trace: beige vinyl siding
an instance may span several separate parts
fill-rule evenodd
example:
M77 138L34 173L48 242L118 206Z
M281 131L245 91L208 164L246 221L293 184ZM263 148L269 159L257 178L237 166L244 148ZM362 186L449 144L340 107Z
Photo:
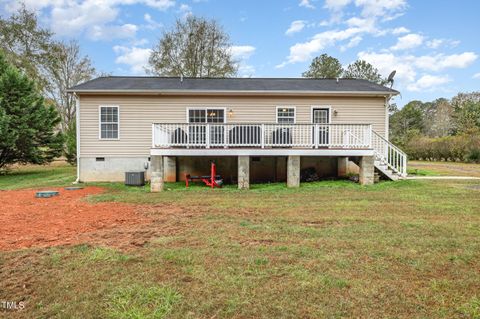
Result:
M149 156L152 140L152 123L186 123L187 119L186 112L187 108L202 107L226 107L226 123L276 123L276 106L294 106L296 110L296 123L311 123L312 106L321 107L331 107L331 112L337 109L337 116L331 115L331 123L358 123L373 124L373 129L385 136L386 114L384 97L253 97L237 96L225 97L191 96L187 97L177 96L118 96L80 95L80 151L81 157L101 156L121 156L126 157ZM99 140L99 105L119 105L120 126L119 140ZM229 109L233 109L233 116L229 118L228 113Z

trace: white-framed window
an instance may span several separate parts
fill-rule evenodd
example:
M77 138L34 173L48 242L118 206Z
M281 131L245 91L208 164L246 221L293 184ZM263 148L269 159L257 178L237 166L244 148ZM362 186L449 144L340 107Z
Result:
M189 123L225 123L225 108L189 108L187 116Z
M295 107L283 107L279 106L281 107L277 107L277 114L276 116L278 125L279 124L295 124L296 120L295 118L296 114L296 110Z
M195 107L187 109L187 119L188 123L197 124L221 124L226 122L226 108L207 108L209 107L202 108ZM206 142L207 134L207 130L205 125L193 125L188 127L189 142L195 144L203 144ZM214 145L216 144L224 144L224 127L219 125L211 125L207 135L210 136L209 143Z
M99 139L114 140L119 139L119 106L99 106Z

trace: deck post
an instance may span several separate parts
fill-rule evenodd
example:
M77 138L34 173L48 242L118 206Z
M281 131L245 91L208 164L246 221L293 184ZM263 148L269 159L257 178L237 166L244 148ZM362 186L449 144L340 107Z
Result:
M337 173L338 177L346 177L348 173L348 157L338 157L337 162Z
M374 157L372 156L364 156L360 158L359 168L360 166L359 179L359 183L362 185L370 185L374 184Z
M248 156L238 156L238 188L241 189L249 189L249 185L250 165L250 157Z
M164 181L167 182L175 182L177 181L176 170L176 157L169 156L165 156L164 159Z
M300 156L288 156L287 163L287 187L299 187L300 185Z
M164 175L163 156L155 155L151 157L151 192L160 192L164 190Z

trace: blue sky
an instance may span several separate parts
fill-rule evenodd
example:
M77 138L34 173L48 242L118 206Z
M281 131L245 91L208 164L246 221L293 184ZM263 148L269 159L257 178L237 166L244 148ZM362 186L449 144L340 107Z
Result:
M297 77L306 70L313 57L326 53L337 57L345 66L360 57L375 65L385 77L393 70L397 70L395 86L403 94L395 100L400 106L413 99L430 100L440 97L451 97L458 92L480 90L480 41L478 41L480 1L476 0L451 1L445 0L428 1L386 0L145 0L26 0L24 4L37 12L43 25L52 29L59 40L78 39L84 53L90 56L98 70L115 75L142 75L150 50L165 29L170 28L176 18L182 18L190 14L217 19L231 36L234 56L239 60L240 76L265 77ZM0 12L4 16L14 11L20 1L14 0L0 0Z

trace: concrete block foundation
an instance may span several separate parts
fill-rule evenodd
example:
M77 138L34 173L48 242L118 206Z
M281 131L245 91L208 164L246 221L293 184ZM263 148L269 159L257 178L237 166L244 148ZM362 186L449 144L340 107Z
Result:
M299 187L300 185L300 156L288 156L287 163L287 187Z
M167 182L176 182L177 180L176 158L177 157L172 157L166 156L164 158L164 181Z
M159 192L164 190L164 169L163 156L152 156L151 159L151 192Z
M374 184L374 157L372 156L364 156L360 158L359 166L360 170L359 175L359 183L362 185L370 185Z
M248 156L239 156L238 159L238 188L241 189L249 189L250 181L250 157Z

